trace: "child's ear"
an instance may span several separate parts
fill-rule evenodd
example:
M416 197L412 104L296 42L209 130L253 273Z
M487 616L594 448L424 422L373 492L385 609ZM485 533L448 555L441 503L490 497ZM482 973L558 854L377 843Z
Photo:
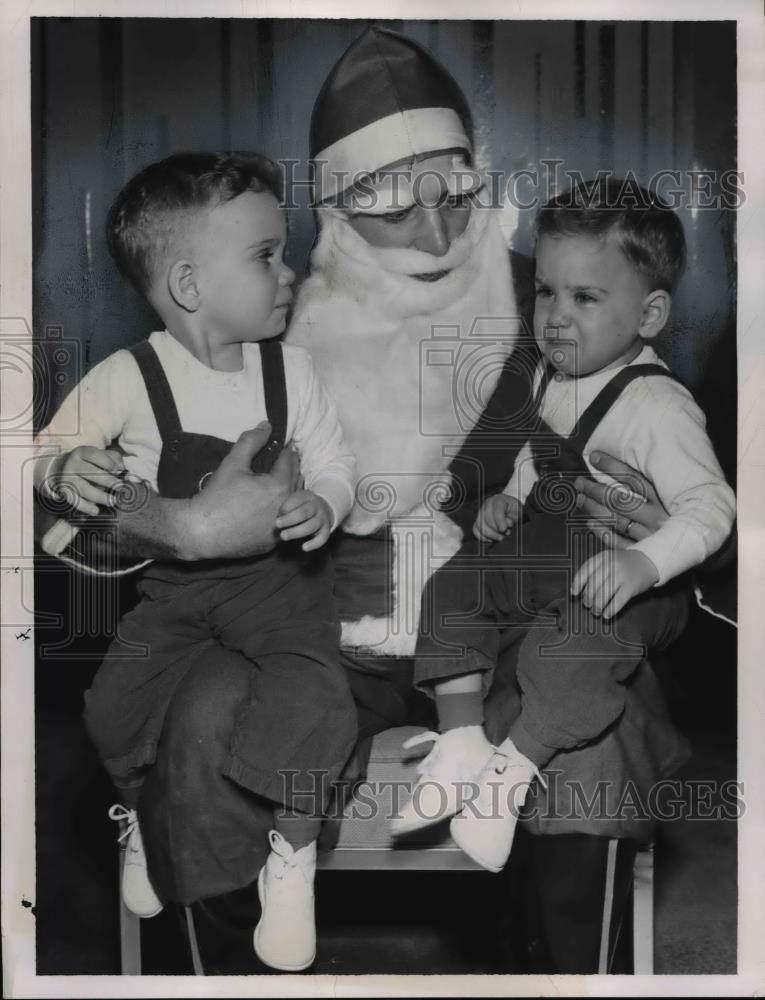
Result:
M175 303L187 312L195 312L199 308L200 298L196 280L194 265L189 260L179 260L173 264L168 274L168 290Z
M643 304L639 334L642 339L651 339L657 336L667 323L670 314L671 304L671 295L666 291L659 289L650 292L644 299Z

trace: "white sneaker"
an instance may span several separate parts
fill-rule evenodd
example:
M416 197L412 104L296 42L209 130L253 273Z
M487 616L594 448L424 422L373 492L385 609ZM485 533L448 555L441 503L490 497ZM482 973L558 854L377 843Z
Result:
M531 783L536 776L544 786L544 780L535 765L519 751L509 738L499 746L478 779L478 794L472 802L465 799L465 804L459 814L452 819L450 826L451 836L460 848L479 865L492 872L500 872L507 862L512 847L518 815L523 806Z
M256 955L265 964L278 970L292 972L302 971L314 962L316 951L316 935L314 911L314 884L316 864L316 841L296 851L276 830L269 832L271 852L258 877L258 890L262 911L260 920L254 931L253 945Z
M160 913L163 907L152 886L148 875L146 858L136 811L128 808L121 804L115 804L109 810L109 818L119 823L124 827L118 839L119 843L125 843L121 887L122 899L127 909L137 916L143 918L150 918Z
M445 733L425 732L412 737L402 745L407 749L424 742L434 742L434 747L416 768L420 776L414 787L411 798L400 810L400 816L390 819L390 829L393 836L401 836L439 822L458 812L465 798L469 796L468 786L475 781L494 753L494 748L486 737L481 725L472 725L449 730Z

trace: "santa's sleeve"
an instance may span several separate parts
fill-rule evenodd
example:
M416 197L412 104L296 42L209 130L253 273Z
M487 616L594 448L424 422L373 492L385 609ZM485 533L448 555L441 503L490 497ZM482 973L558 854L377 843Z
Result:
M512 477L517 456L529 437L535 421L533 402L533 381L540 357L534 339L522 334L512 353L506 360L496 386L484 410L451 464L451 495L441 507L462 529L464 534L469 534L481 504L486 497L503 491Z

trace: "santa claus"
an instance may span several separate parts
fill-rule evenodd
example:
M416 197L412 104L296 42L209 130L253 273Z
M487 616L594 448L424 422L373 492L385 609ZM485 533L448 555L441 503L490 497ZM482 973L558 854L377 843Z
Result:
M459 547L463 531L443 509L450 496L457 506L476 481L452 464L503 378L498 398L505 399L504 442L493 463L481 462L480 472L502 482L512 468L513 444L506 432L522 432L528 360L521 351L508 363L520 332L507 244L496 209L487 204L483 179L473 163L472 123L465 99L452 77L418 44L385 29L371 28L349 48L327 78L313 110L311 141L319 235L287 339L308 349L337 407L346 438L359 463L356 502L334 544L344 645L350 656L409 656L414 652L421 592L427 576Z

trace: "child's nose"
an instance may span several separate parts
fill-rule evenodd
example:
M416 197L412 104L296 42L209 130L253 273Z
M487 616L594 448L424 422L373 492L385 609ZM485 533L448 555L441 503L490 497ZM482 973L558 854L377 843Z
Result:
M552 327L566 327L570 325L570 317L563 303L559 299L555 299L550 306L546 325Z
M279 283L283 286L288 286L292 284L295 278L295 272L285 264L283 264L279 277Z

